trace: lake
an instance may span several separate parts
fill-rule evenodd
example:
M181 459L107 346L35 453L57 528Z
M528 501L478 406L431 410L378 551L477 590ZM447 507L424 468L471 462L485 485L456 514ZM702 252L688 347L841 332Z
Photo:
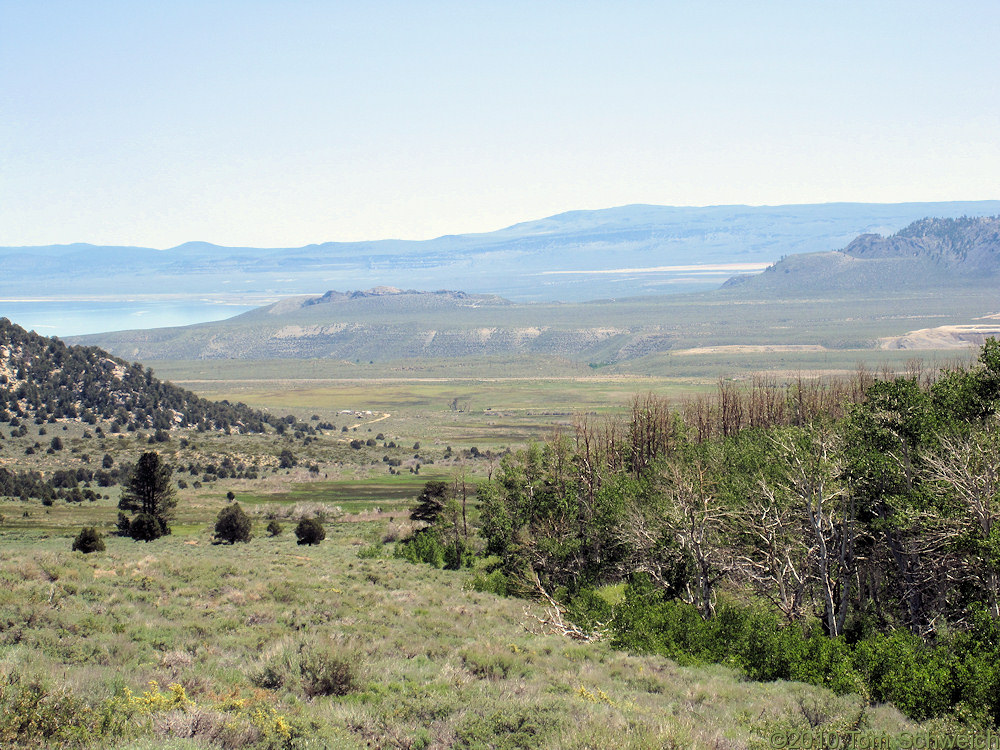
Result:
M151 296L123 299L98 298L82 299L0 299L0 315L29 330L34 330L41 335L62 337L119 330L180 326L229 318L259 306L275 301L276 297L245 298L239 299L196 297L187 298L174 295L158 297Z

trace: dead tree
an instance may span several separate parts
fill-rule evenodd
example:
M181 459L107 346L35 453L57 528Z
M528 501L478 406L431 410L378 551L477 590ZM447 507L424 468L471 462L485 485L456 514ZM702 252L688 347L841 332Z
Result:
M823 612L823 620L829 635L836 636L843 632L850 599L850 585L855 572L854 554L857 538L856 508L853 499L840 481L840 468L836 461L832 437L823 427L810 427L802 431L800 441L790 437L776 442L788 466L782 489L795 499L805 518L805 527L809 537L808 547L812 550L812 577L816 582Z
M974 580L986 596L989 608L994 618L1000 618L1000 572L994 555L985 551L995 539L1000 519L1000 428L995 420L985 431L967 436L942 438L939 450L924 454L924 463L938 495L950 498L956 505L955 512L948 518L937 517L931 527L939 539L938 548L932 551L937 559L934 568L945 569L941 554L943 547L954 547L945 541L968 540L977 549L975 554L962 556L951 562L961 564L962 570L949 572L948 579Z
M661 478L659 503L637 503L631 507L619 529L619 540L632 550L631 570L646 573L663 587L672 589L683 600L696 607L706 619L714 613L716 587L732 570L731 554L724 540L727 522L732 515L721 504L711 479L714 470L701 460L686 462L677 457L668 463ZM681 580L677 580L676 572L683 569L685 574Z
M739 522L737 551L733 566L740 579L773 604L790 623L804 617L806 594L811 581L816 547L799 506L784 492L761 480L756 495L750 498L747 505L738 516Z

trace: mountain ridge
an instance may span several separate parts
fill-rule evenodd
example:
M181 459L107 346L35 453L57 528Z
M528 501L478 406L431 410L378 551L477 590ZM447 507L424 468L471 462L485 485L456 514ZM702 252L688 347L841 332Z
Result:
M725 281L725 272L712 270L699 274L662 269L680 265L708 265L737 262L771 263L784 255L841 248L861 233L895 231L922 217L1000 214L1000 201L882 204L838 203L777 206L739 206L678 207L638 204L602 209L569 211L488 232L444 235L428 240L376 240L360 242L323 242L292 248L228 247L202 241L187 242L167 250L136 247L75 244L34 247L0 247L5 273L0 280L0 297L107 294L110 289L133 294L180 292L190 295L277 295L317 294L327 289L366 288L380 285L434 290L445 285L471 293L494 293L515 301L582 301L587 299L708 290Z
M841 250L788 256L769 267L759 276L736 276L723 284L723 289L749 294L794 294L849 289L856 292L906 288L910 289L933 288L950 282L971 285L996 284L1000 279L1000 215L983 217L927 218L919 220L888 236L869 233L860 235Z
M806 332L794 333L804 315L818 315L818 292L854 297L857 305L878 306L898 291L912 293L900 303L904 318L924 315L926 290L976 288L989 300L1000 276L1000 220L992 218L920 221L888 237L861 235L841 250L789 256L757 276L733 281L717 292L688 296L639 297L621 300L580 303L513 303L503 297L442 290L432 292L386 287L289 298L220 322L175 328L117 332L69 339L97 345L134 359L220 359L329 358L349 361L473 356L554 355L585 362L617 362L691 346L740 345L759 335L749 311L756 307L781 307L767 303L791 297L800 307L784 315L753 313L786 345L836 345L836 341L859 341L849 332L820 339ZM904 333L911 328L879 329L874 322L863 346L874 347L881 336ZM745 305L738 314L725 313L725 305ZM961 272L963 262L975 265L969 272ZM870 319L877 320L885 314L875 310ZM846 321L855 315L848 304ZM825 328L819 313L817 331ZM817 309L808 314L801 308L811 306Z
M200 430L217 430L256 433L264 432L266 424L277 426L279 419L240 403L211 402L173 384L158 380L141 365L125 361L97 347L68 346L64 341L30 332L0 316L0 421L16 426L19 420L30 420L40 424L65 420L78 420L89 424L112 423L111 431L145 429L169 430L175 427L196 427Z

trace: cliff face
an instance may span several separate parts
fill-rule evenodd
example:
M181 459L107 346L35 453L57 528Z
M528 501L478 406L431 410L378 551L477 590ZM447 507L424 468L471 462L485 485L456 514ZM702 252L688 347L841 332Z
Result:
M844 291L873 292L961 285L977 286L996 283L1000 278L1000 217L965 217L956 219L922 219L888 237L872 234L861 235L842 250L787 256L758 276L734 278L723 287L743 295L779 295Z
M860 236L844 249L844 254L861 259L892 258L910 258L921 259L958 274L1000 273L1000 217L964 217L957 219L926 219L915 222L897 233L888 237L868 234Z

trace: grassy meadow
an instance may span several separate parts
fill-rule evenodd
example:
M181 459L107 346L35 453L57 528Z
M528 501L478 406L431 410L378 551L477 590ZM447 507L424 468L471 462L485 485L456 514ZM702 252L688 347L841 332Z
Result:
M679 665L666 659L614 651L604 642L578 642L548 629L542 604L473 591L474 570L444 571L394 558L393 547L409 528L408 512L425 481L466 471L472 481L494 469L497 452L569 427L577 414L619 414L634 394L652 392L679 400L711 390L720 376L740 378L767 362L777 377L853 371L857 365L906 369L909 353L856 351L658 355L633 362L631 370L552 361L543 375L529 360L425 361L380 365L323 361L157 362L155 373L209 398L235 400L333 426L305 439L290 435L225 435L192 431L152 446L143 434L94 436L81 424L32 426L27 435L0 441L0 466L41 471L97 465L107 453L117 466L155 448L184 480L172 535L145 544L109 535L117 515L118 487L104 488L93 503L0 501L0 747L177 748L768 748L776 731L859 731L878 739L918 729L892 707L863 705L858 699L795 683L751 683L724 666ZM212 527L230 491L254 519L254 540L233 546L212 544ZM317 546L297 546L292 530L296 518L321 513L328 538ZM107 550L86 555L69 549L82 526L95 526L106 535ZM227 457L255 471L256 478L215 478L205 471ZM66 447L55 454L24 451L51 439L57 429ZM296 467L280 468L277 455L286 448L296 454ZM270 538L264 527L272 517L284 524L284 534Z
M148 748L269 747L310 748L605 748L766 748L770 731L816 727L896 733L914 729L893 708L865 708L856 699L797 684L754 684L723 667L681 667L665 659L615 652L602 643L582 643L544 632L540 605L468 590L469 572L441 571L391 558L387 519L327 521L327 539L318 546L297 547L289 525L281 536L267 537L259 520L250 544L211 545L212 507L205 507L203 521L147 544L109 537L106 551L85 555L68 549L76 526L4 529L0 579L0 692L4 705L0 736L3 746Z

